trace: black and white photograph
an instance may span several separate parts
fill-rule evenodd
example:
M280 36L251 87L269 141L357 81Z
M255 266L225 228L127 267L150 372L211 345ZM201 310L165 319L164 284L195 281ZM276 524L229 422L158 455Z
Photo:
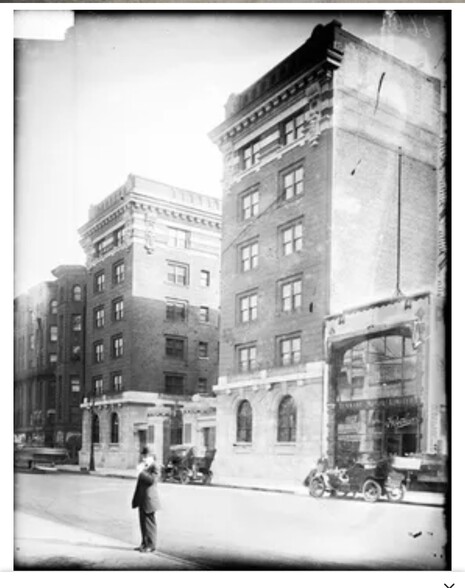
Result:
M419 5L348 10L344 6L266 9L83 9L56 5L47 9L16 7L13 20L14 166L14 398L13 403L14 571L394 571L445 572L452 569L450 311L451 10L422 10Z

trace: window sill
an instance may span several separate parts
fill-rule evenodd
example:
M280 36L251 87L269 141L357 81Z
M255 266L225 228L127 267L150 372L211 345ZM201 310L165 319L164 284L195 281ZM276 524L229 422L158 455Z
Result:
M233 449L234 453L244 454L245 453L251 453L253 448L252 443L244 443L236 442L238 443L233 443Z

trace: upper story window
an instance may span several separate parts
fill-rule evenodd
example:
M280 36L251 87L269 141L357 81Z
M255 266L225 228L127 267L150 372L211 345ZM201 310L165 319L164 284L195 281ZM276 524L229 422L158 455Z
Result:
M93 392L95 396L101 396L103 393L103 377L101 376L96 376L98 377L93 378Z
M82 315L78 314L74 314L76 315L72 315L72 329L74 332L78 332L82 330Z
M97 292L102 292L104 291L105 283L105 274L103 269L95 274L94 281L94 292L99 293Z
M112 338L112 354L113 358L123 357L123 336L121 335L117 335Z
M188 266L184 264L180 264L175 262L168 262L168 281L178 285L187 286L189 278Z
M165 374L165 393L175 395L184 395L184 381L185 379L183 375L177 374Z
M112 390L115 392L121 392L123 389L123 378L122 374L118 372L119 373L114 373L113 372L111 381L112 385Z
M103 341L99 341L94 343L94 362L97 363L102 363L104 360L104 346Z
M198 357L201 358L208 358L208 344L209 343L200 341L198 345Z
M238 368L239 372L243 373L247 372L252 371L256 368L256 344L249 344L251 345L242 346L238 347L237 352L238 358Z
M124 241L124 225L113 231L113 244L116 248L117 247L122 245Z
M303 166L301 165L289 171L281 173L281 198L284 200L290 200L299 196L303 195Z
M197 393L199 394L203 394L207 393L207 378L200 378L198 379L197 388Z
M112 301L113 319L115 321L119 321L123 319L124 317L124 300L121 298Z
M285 281L280 284L280 290L281 310L285 312L292 312L300 309L302 304L302 277L297 277Z
M180 338L172 337L165 337L165 352L166 356L179 359L184 359L185 347L185 343L184 339Z
M170 247L181 248L189 248L191 239L191 232L177 228L169 227L168 232L168 243Z
M248 169L260 161L260 141L256 140L243 148L241 153L242 157L242 167L244 170Z
M239 405L237 411L237 417L236 438L237 442L248 443L252 443L252 409L250 403L246 400L242 400Z
M101 257L105 252L105 239L101 239L94 244L95 257Z
M81 301L82 299L82 289L80 285L74 285L73 288L72 293L73 301Z
M305 118L302 112L295 115L291 118L286 121L283 126L283 134L284 144L287 145L300 138L304 136Z
M56 342L58 339L58 326L54 325L50 326L50 341L52 342Z
M241 219L246 220L250 218L258 216L259 208L259 192L257 188L252 191L250 191L240 197L241 211Z
M53 353L49 354L49 364L53 366L56 365L57 361L57 355L56 353Z
M241 247L240 248L240 272L246 272L257 267L258 265L258 241L255 241Z
M200 285L203 287L209 287L210 285L210 272L206 270L201 270L200 273Z
M71 360L74 361L80 361L81 359L81 346L79 345L73 345L71 348Z
M104 325L104 308L105 307L101 306L94 309L94 326L97 328L102 328Z
M187 312L187 306L186 302L182 301L174 300L168 300L166 303L166 319L173 321L185 321Z
M123 282L125 278L125 270L124 261L117 261L113 266L113 283L115 284L119 284Z
M58 301L56 299L52 299L50 303L50 313L53 314L57 314Z
M303 231L302 222L300 219L291 223L280 229L280 235L282 254L286 256L291 254L302 250Z
M77 394L81 392L81 389L80 380L79 376L71 376L70 379L70 384L71 392Z
M285 396L281 401L278 408L278 419L277 442L290 442L294 443L296 440L296 418L297 414L296 407L294 400L291 396Z
M258 297L257 292L253 292L245 294L239 297L239 322L246 323L257 319L257 309Z
M200 322L206 323L209 322L209 307L203 306L201 306L200 309L199 316Z
M298 335L291 335L280 337L278 341L279 364L282 366L294 365L300 363L301 359L301 337L299 333Z

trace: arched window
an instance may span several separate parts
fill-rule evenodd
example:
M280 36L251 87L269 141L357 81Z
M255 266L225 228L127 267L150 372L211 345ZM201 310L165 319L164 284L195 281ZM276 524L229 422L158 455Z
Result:
M73 300L76 301L81 301L82 299L82 289L80 285L74 285L73 288Z
M250 404L247 400L243 400L240 404L237 411L237 441L239 442L252 443L252 409Z
M112 413L111 416L111 443L119 443L119 418L117 413Z
M96 444L100 442L100 434L99 419L98 415L94 414L92 418L92 443Z
M57 314L57 308L58 304L56 299L52 299L50 303L50 310L51 314Z
M285 396L280 402L278 410L278 442L296 442L296 408L294 400L291 396Z

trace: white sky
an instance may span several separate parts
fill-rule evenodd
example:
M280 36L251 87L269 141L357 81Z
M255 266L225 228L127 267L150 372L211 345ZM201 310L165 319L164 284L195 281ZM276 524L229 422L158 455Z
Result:
M305 12L179 12L76 13L75 26L68 30L66 40L33 40L49 31L51 38L63 39L63 32L70 24L69 13L44 11L15 12L15 35L24 39L15 59L15 292L19 293L42 280L51 278L50 270L62 263L84 263L84 257L78 242L77 228L86 222L89 205L100 201L123 183L130 172L204 193L221 197L222 160L218 150L206 134L223 120L225 103L230 93L241 91L304 42L310 35L315 25L338 18L349 31L379 43L383 12L347 16L338 10L331 13ZM404 47L403 58L416 59L419 46L428 51L428 59L435 65L441 57L442 42L436 16L428 16L426 24L418 17L417 33L405 16L402 32L396 36L395 47Z

